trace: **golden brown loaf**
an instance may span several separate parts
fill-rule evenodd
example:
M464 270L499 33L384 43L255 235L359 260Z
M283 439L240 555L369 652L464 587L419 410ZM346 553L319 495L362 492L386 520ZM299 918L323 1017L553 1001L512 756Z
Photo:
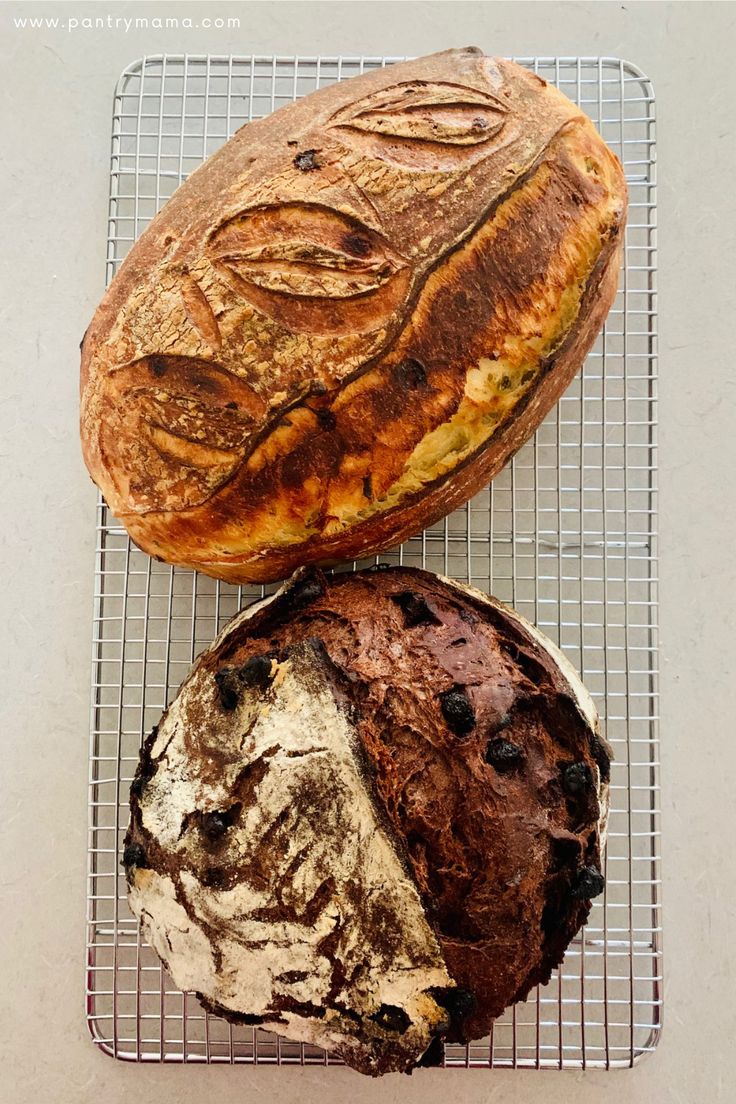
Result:
M394 544L460 505L487 483L537 427L579 368L615 296L627 194L621 167L585 115L554 87L512 63L468 47L392 66L324 89L243 128L183 184L134 247L103 300L82 343L81 429L85 462L111 508L141 547L153 555L232 581L279 579L300 564L358 558Z
M210 1010L336 1051L357 1069L375 1074L437 1059L440 1038L467 1041L484 1035L502 1010L548 978L603 887L601 855L611 760L591 700L565 658L521 616L482 594L422 571L400 568L325 576L312 567L301 571L275 596L240 613L199 660L144 749L131 793L131 821L124 854L131 906L179 987L197 992Z

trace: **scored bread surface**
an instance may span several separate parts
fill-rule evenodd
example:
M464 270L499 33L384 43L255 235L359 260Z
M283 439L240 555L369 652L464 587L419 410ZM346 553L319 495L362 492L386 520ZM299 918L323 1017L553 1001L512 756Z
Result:
M532 433L579 368L615 296L626 207L623 170L588 118L561 93L519 66L468 47L387 67L326 88L244 127L183 184L135 245L94 316L82 345L81 430L85 461L111 508L141 547L153 555L233 581L279 579L301 564L356 558L396 543L452 510L486 483Z

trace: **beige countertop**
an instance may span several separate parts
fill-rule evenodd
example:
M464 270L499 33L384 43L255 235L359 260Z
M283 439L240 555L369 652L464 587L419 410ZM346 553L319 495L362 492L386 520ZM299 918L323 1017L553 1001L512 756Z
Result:
M728 840L736 751L731 702L734 680L734 508L736 381L731 330L736 309L736 223L734 219L736 6L724 3L438 3L7 3L0 6L2 70L2 412L2 695L2 799L0 1099L11 1104L62 1104L132 1100L325 1102L555 1101L712 1102L736 1100L734 1065L736 941L735 850ZM661 708L665 969L665 1030L659 1050L632 1071L606 1073L422 1072L372 1083L344 1070L162 1067L118 1063L94 1050L83 1019L87 766L95 493L81 465L76 431L78 343L102 291L111 97L120 69L145 52L418 54L470 42L496 54L600 54L626 57L650 75L657 95L660 217ZM178 16L192 20L238 15L240 30L139 28L113 20ZM77 29L16 27L14 19L35 16L78 21ZM111 16L110 28L87 30L83 19Z

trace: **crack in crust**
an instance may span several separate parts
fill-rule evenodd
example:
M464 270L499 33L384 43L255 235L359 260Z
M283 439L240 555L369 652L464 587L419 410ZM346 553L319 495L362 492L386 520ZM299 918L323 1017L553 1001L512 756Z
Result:
M613 298L626 191L619 165L586 118L561 94L514 65L469 50L448 52L335 85L242 130L177 192L131 253L93 320L82 347L82 437L86 462L111 507L145 551L234 581L279 578L300 562L328 562L378 550L422 527L477 491L539 423L579 366ZM423 386L397 388L395 371L408 360L421 365ZM143 364L167 379L144 379ZM311 154L307 172L294 151Z

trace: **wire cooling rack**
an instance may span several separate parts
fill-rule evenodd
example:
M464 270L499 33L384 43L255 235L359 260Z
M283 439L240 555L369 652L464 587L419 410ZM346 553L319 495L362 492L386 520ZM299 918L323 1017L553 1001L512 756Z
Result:
M661 989L656 590L656 293L654 98L649 80L633 66L616 58L516 58L552 82L587 111L624 164L631 197L624 270L617 301L582 373L537 433L489 487L453 516L380 559L439 570L509 601L559 643L582 675L596 702L615 753L605 892L550 982L496 1022L490 1039L447 1047L447 1067L626 1067L657 1044L662 1019ZM234 587L153 561L135 547L101 501L97 513L90 790L87 1017L94 1042L111 1056L140 1061L339 1065L320 1049L291 1043L252 1027L233 1027L175 988L127 908L124 876L119 863L128 816L128 793L142 739L174 695L195 656L243 604L264 593L260 587ZM148 221L188 174L244 123L323 85L397 59L186 56L156 56L137 61L122 74L114 96L107 265L108 281Z

